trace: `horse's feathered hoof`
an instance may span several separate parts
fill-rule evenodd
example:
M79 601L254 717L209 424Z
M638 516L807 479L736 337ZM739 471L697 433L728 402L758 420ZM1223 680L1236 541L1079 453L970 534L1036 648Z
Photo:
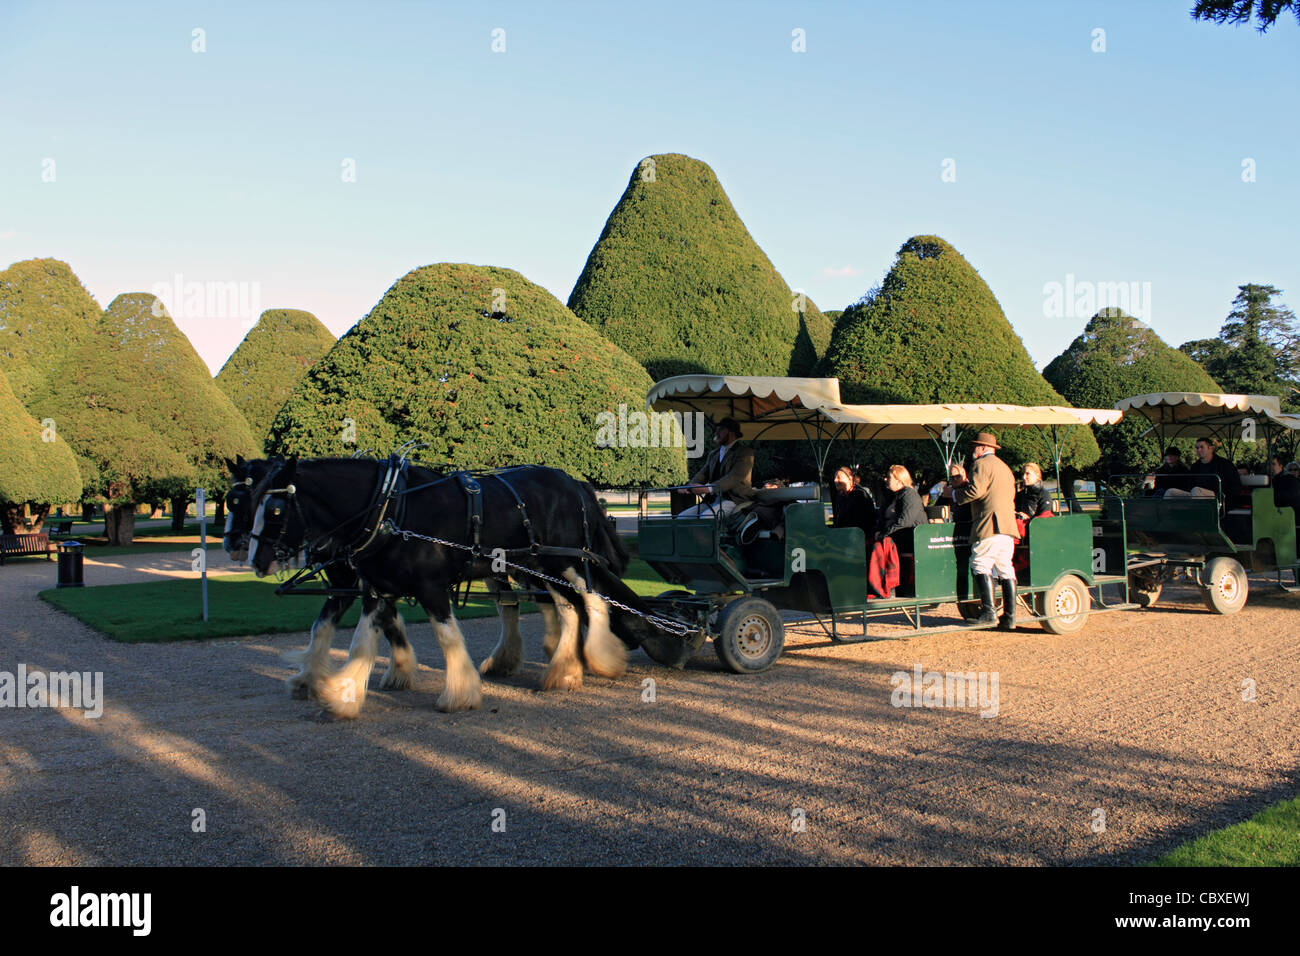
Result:
M568 691L581 689L583 681L583 673L581 664L574 660L564 664L557 664L553 661L545 674L542 685L542 691L559 690L564 690Z
M413 682L411 675L400 670L393 669L384 675L380 684L381 689L402 691L413 689Z
M438 710L447 713L457 712L467 710L480 709L482 702L482 692L476 689L472 693L455 695L448 690L444 690L443 694L438 698L437 705Z
M490 676L503 677L512 675L520 669L521 661L497 660L497 656L493 655L482 662L478 669L480 674L484 676Z
M286 685L291 699L298 700L307 700L310 696L310 688L305 681L301 681L295 678L291 678L286 681Z
M359 667L355 666L358 662L352 662L342 672L319 681L315 687L315 695L319 702L334 716L349 719L357 717L364 703L366 689L360 675L365 672Z
M590 642L584 650L588 669L594 674L601 677L616 680L625 675L627 668L627 654L621 643L614 641L608 645L597 649L592 647Z

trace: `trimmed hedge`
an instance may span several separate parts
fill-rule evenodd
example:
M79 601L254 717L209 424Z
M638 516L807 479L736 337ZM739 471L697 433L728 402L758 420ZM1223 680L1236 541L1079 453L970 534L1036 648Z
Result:
M65 437L78 457L88 493L106 497L112 504L150 499L149 484L169 484L178 489L204 482L213 488L225 483L223 458L255 454L259 447L242 416L214 383L205 364L168 315L161 301L148 293L128 293L115 298L99 322L95 335L77 346L40 407L32 413L55 418L60 437Z
M655 380L678 374L702 372L742 375L809 375L830 341L831 323L805 296L802 314L794 308L796 297L749 234L708 164L676 153L647 157L634 169L625 192L610 215L570 296L568 307L641 363Z
M836 325L820 374L840 378L843 400L853 403L944 403L995 402L1028 405L1064 405L1069 403L1042 378L993 294L977 272L950 244L937 236L916 236L904 243L878 291L846 309ZM924 469L927 482L943 475L934 450L921 443L888 443L863 451L860 457L874 472L890 463L915 463ZM1004 458L1014 465L1031 459L1042 463L1047 474L1046 444L1034 429L998 430ZM1094 463L1100 453L1089 429L1075 429L1064 443L1064 461L1078 469Z
M11 389L21 403L29 405L44 392L71 351L93 335L101 313L98 305L67 264L56 259L33 259L16 263L0 273L0 371L7 376Z
M17 506L29 503L46 504L78 501L82 493L82 484L75 458L65 441L59 440L57 429L46 434L39 422L30 416L14 394L4 373L0 371L0 502ZM46 436L55 440L45 441Z
M284 454L336 456L361 448L385 455L411 439L428 445L415 453L421 459L471 469L530 463L554 466L604 486L668 483L685 477L682 449L597 447L600 412L642 412L651 380L635 361L570 312L549 293L511 269L446 263L419 268L396 282L373 309L305 375L272 424L269 448Z
M216 376L216 384L231 400L247 421L255 438L265 441L275 416L303 376L335 343L335 336L310 312L288 309L266 310Z
M1043 370L1044 378L1075 406L1109 408L1121 399L1140 394L1171 391L1220 392L1220 387L1201 366L1186 355L1166 344L1153 330L1118 308L1107 308L1093 315L1081 335ZM1142 417L1131 416L1118 425L1093 428L1100 451L1100 470L1108 474L1133 473L1159 465L1163 452L1154 436L1141 437L1150 425ZM1182 443L1184 456L1190 456L1190 440Z

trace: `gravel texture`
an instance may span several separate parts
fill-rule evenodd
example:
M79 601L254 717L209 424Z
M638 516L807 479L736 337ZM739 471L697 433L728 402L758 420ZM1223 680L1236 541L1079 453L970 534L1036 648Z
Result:
M428 624L411 625L410 635L422 663L414 691L372 691L359 720L333 721L313 702L288 699L282 680L294 671L280 656L305 644L305 634L138 646L115 644L36 598L55 581L53 563L16 561L0 569L0 670L103 671L105 706L98 720L69 709L0 709L0 864L1128 864L1150 859L1185 841L1299 792L1297 596L1284 596L1256 577L1248 608L1231 618L1210 615L1191 589L1171 591L1157 610L1092 616L1082 634L1056 637L1031 624L1010 635L988 630L833 646L816 625L789 628L785 656L767 673L746 678L723 671L708 646L682 671L667 671L635 652L627 676L616 681L588 677L583 690L542 694L541 620L524 617L527 665L512 679L486 681L483 709L449 716L433 709L442 684L441 655ZM894 707L892 674L922 670L997 673L998 713L987 719L972 707ZM92 585L187 572L187 554L87 562L86 577ZM497 622L489 618L463 624L475 662L496 642ZM904 635L905 627L871 622L872 635ZM342 662L350 634L336 636L335 662ZM206 830L195 833L195 810L202 810Z

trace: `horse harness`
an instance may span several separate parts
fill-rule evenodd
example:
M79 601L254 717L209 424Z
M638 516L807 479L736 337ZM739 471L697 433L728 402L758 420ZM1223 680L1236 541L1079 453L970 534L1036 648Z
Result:
M589 587L591 583L589 563L594 562L609 570L609 560L592 550L592 534L587 507L581 507L585 545L581 548L548 545L539 541L524 501L507 476L527 465L477 472L460 469L420 485L409 485L409 463L406 458L395 454L380 465L379 477L370 501L361 513L345 520L321 538L328 539L340 529L362 518L363 524L355 539L342 547L339 557L355 570L359 561L381 549L395 534L408 541L412 537L469 552L474 559L490 554L494 559L518 555L568 557L583 561ZM469 545L403 530L409 495L450 480L456 481L466 499L466 538ZM529 543L521 548L485 548L482 541L484 521L484 499L482 479L497 480L513 498ZM305 530L308 522L297 499L295 485L267 490L262 532L249 537L269 540L272 546L279 548L289 509L293 508ZM319 550L316 545L306 542L307 551Z
M344 521L323 538L361 517L367 517L357 543L343 547L343 554L300 570L276 589L277 593L313 593L294 587L301 578L314 578L340 559L357 571L357 561L382 547L390 536L400 536L405 542L414 539L468 552L475 558L482 558L483 500L482 479L490 478L500 482L513 498L529 542L527 547L510 549L494 548L489 550L495 565L499 558L502 572L511 567L523 577L540 579L566 588L572 584L507 559L511 555L574 557L583 563L586 590L595 594L590 567L593 562L610 571L608 559L592 550L590 521L585 504L581 509L584 533L584 548L552 546L538 541L524 501L507 477L526 465L481 472L459 470L417 486L408 485L408 463L404 456L393 455L384 463L370 504L358 515ZM473 543L469 545L403 529L408 495L449 480L455 480L466 497L466 535ZM290 501L305 531L307 524L293 484L268 490L261 534L249 537L271 537L272 545L279 550ZM600 595L607 603L643 618L662 629L683 635L692 629L676 621L637 610L606 595ZM498 603L518 603L517 592L508 599L497 598ZM352 593L351 589L330 588L325 593ZM304 542L309 554L319 548L310 542Z

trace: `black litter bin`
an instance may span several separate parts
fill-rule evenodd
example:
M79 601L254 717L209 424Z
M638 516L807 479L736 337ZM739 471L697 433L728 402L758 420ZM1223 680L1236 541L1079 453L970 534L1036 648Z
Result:
M78 541L67 541L58 543L58 574L57 587L84 587L83 572L84 546Z

